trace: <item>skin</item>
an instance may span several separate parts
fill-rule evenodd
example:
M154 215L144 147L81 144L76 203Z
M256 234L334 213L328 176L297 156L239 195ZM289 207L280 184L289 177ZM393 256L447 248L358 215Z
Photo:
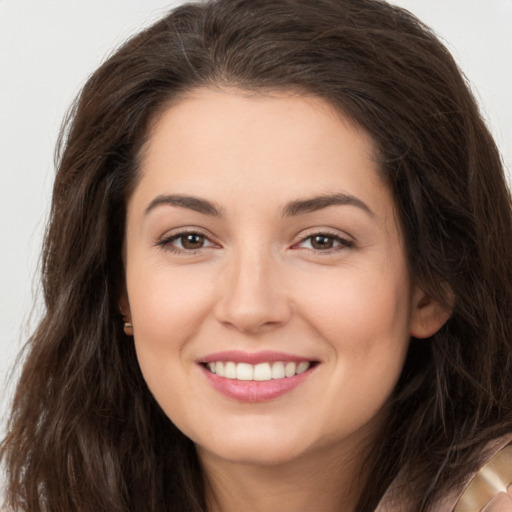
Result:
M170 419L195 442L208 482L208 499L211 511L353 510L364 476L362 459L386 416L386 405L402 369L410 335L431 336L448 316L411 282L392 195L379 174L370 139L322 99L292 93L252 94L230 89L199 89L187 95L156 118L142 156L141 179L128 202L125 255L127 291L121 302L126 319L132 322L138 359L149 388ZM218 392L210 384L197 360L215 352L235 349L250 353L266 350L285 352L319 362L303 383L278 398L258 403L239 402ZM282 210L292 202L331 194L344 194L354 198L347 204L335 204L292 215ZM216 205L218 216L160 200L165 195L192 196ZM198 233L196 249L190 250L177 235L184 231ZM324 234L323 245L313 245L312 235Z

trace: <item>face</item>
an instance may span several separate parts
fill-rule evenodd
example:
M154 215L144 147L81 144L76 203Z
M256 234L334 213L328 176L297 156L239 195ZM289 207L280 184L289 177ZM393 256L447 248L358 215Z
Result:
M154 124L142 158L141 179L128 203L125 255L127 296L123 299L125 313L134 325L134 339L141 370L153 395L176 426L197 443L199 452L246 464L275 464L327 450L345 450L371 435L383 420L386 404L400 374L413 325L418 292L411 284L391 193L379 175L370 140L322 99L290 94L247 94L235 90L197 90L163 113Z

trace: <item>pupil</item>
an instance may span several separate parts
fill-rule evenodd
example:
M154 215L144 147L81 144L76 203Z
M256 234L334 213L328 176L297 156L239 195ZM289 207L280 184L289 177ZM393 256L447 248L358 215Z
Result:
M200 248L203 244L203 239L202 235L194 234L187 234L189 235L185 235L182 239L182 243L183 247L189 249L193 249Z
M333 241L331 237L320 235L316 236L314 236L312 242L312 246L317 249L328 249L333 247Z

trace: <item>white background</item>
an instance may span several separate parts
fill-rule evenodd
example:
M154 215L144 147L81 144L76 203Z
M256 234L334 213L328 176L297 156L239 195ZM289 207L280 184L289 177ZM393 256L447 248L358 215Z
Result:
M53 176L53 151L61 121L67 108L89 75L109 53L130 35L162 15L167 8L182 2L162 0L0 0L0 438L5 410L12 385L7 386L7 375L16 354L38 319L38 263ZM417 15L440 35L454 55L471 82L502 152L509 176L512 172L512 0L393 0Z

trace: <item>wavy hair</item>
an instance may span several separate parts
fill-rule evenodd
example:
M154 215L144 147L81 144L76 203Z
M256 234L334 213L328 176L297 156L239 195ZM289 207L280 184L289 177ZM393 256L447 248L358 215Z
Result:
M149 123L182 94L199 87L232 87L256 91L291 90L317 95L335 106L370 136L376 148L380 170L392 189L405 239L411 276L432 298L452 308L452 316L443 328L428 340L412 339L403 372L392 397L390 416L371 453L372 477L358 503L357 512L371 512L397 473L406 468L416 511L425 511L438 497L478 467L481 450L489 440L512 430L512 227L511 202L498 152L467 84L447 50L427 27L406 11L379 0L217 0L181 6L125 43L88 80L72 109L60 140L51 212L44 245L42 271L45 314L27 344L23 369L15 395L7 434L1 445L0 455L8 477L6 504L16 511L34 512L81 511L205 511L204 481L193 443L174 427L151 396L139 369L132 341L123 333L118 301L124 285L122 254L126 200L137 183L140 150L147 139Z

